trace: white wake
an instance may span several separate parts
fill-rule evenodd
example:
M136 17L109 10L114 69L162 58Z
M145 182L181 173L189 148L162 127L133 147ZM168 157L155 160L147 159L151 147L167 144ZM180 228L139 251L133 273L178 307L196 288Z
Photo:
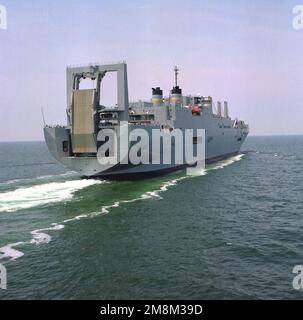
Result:
M14 260L24 255L24 253L18 250L14 249L14 247L26 244L36 244L49 243L51 240L51 236L44 231L54 231L63 229L67 223L87 218L93 218L97 216L108 214L111 209L119 207L122 203L130 203L153 198L162 199L160 194L166 191L171 187L175 186L180 181L189 178L195 178L196 176L187 175L164 182L158 189L143 193L140 197L128 200L117 201L110 205L102 206L99 211L86 214L82 214L72 218L64 220L58 223L53 223L51 227L35 230L31 232L32 238L29 242L20 242L6 245L0 249L0 260L3 258L8 258ZM62 183L56 183L55 185L52 183L45 185L43 192L39 195L45 196L45 198L36 200L38 201L44 201L49 202L49 195L45 195L45 191L50 187L46 187L52 184L53 200L60 201L64 199L69 199L75 191L94 184L105 182L98 180L76 180ZM219 162L211 166L208 166L205 170L201 170L200 176L204 176L213 170L223 169L223 168L232 164L233 163L242 159L243 154L241 154ZM32 188L20 189L22 190L26 190L22 195L30 196L29 192L33 192ZM13 193L17 191L7 192L9 193ZM0 202L1 198L2 194L0 194ZM23 209L25 204L23 202ZM14 209L17 210L15 205ZM62 188L64 184L65 188ZM68 190L64 189L68 187ZM1 204L0 206L0 212L1 210Z
M104 182L100 180L84 179L82 180L74 180L62 182L54 182L27 187L20 188L15 190L0 193L0 212L12 212L23 209L26 209L47 204L52 203L70 200L73 196L73 193L77 191L92 185Z

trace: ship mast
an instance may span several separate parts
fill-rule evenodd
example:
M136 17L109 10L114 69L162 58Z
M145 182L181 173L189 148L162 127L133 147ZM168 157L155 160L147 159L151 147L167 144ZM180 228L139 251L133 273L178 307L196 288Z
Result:
M177 87L178 86L177 82L178 78L178 74L179 70L177 66L176 65L174 69L175 75L175 86Z

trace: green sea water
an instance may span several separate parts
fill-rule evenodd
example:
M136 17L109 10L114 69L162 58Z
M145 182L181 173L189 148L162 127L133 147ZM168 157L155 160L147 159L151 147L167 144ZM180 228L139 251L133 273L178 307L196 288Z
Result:
M95 179L87 180L57 164L49 154L43 142L0 143L0 263L6 267L8 277L7 290L0 290L0 299L252 299L303 298L303 291L294 290L292 286L292 270L295 265L303 264L303 175L302 171L303 151L303 136L298 136L284 137L249 137L243 147L240 155L208 166L201 176L190 177L183 171L155 178L136 181L106 181Z

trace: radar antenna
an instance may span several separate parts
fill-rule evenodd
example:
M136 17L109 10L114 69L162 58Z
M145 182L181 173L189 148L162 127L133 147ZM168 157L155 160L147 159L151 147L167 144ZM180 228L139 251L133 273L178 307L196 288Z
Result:
M177 66L176 65L174 69L175 75L175 86L177 87L178 86L177 82L178 78L178 74L179 70Z

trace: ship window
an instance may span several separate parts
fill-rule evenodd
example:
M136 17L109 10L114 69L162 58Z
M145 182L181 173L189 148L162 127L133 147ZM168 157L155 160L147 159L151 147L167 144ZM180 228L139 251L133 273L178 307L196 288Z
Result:
M197 137L193 137L193 144L197 144Z
M63 141L62 146L63 152L68 152L68 141Z

